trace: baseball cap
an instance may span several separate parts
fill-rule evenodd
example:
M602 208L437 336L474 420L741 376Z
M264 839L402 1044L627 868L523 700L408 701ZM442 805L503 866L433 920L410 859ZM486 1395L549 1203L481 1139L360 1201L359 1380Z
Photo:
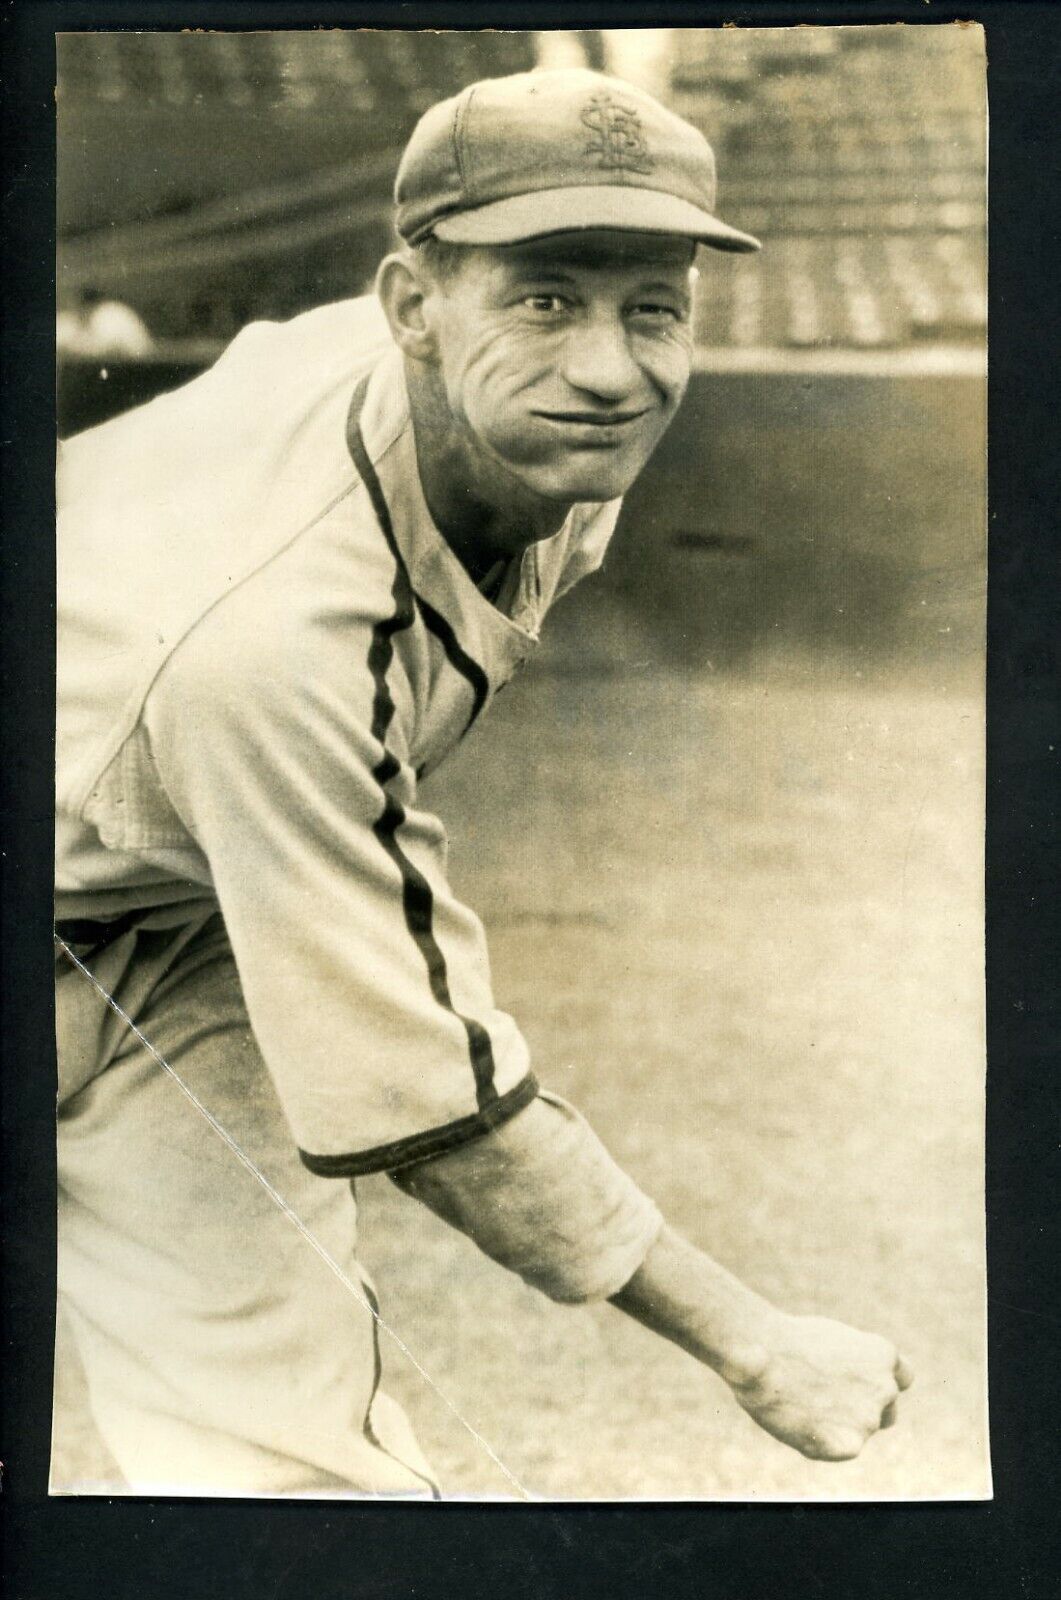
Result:
M417 244L432 235L449 242L473 245L502 245L554 233L596 228L685 236L722 251L758 250L760 241L715 217L716 173L713 150L702 134L638 87L587 69L542 69L475 83L428 110L415 128L400 163L395 186L396 228L406 243Z

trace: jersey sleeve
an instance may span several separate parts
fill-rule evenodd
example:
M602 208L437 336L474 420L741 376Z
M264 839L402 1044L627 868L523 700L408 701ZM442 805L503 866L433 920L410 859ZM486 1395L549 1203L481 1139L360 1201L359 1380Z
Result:
M251 1025L306 1166L318 1174L339 1177L399 1169L475 1139L529 1104L537 1091L524 1041L513 1021L494 1006L484 932L477 918L453 896L446 878L446 835L438 819L418 806L409 743L417 705L392 641L403 621L382 602L359 612L340 600L342 574L287 560L224 600L176 650L147 697L144 718L159 781L207 864L229 934Z

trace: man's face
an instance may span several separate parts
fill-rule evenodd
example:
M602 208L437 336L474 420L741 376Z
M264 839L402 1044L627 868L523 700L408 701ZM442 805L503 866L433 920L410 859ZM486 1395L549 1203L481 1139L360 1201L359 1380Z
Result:
M453 423L474 450L540 496L565 502L607 500L623 494L636 478L674 416L685 391L691 370L691 243L687 239L596 231L550 237L512 246L466 249L456 274L430 291L424 309L435 336L441 376Z

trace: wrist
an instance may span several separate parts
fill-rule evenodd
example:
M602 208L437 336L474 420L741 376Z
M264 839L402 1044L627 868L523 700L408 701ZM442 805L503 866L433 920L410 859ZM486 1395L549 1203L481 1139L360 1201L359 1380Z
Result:
M612 1299L624 1310L719 1373L734 1388L755 1384L769 1365L783 1314L700 1250L665 1226L640 1270L623 1291Z
M747 1290L747 1300L730 1324L721 1333L717 1356L713 1364L717 1372L730 1387L737 1389L745 1388L761 1380L771 1360L771 1353L777 1342L777 1330L782 1314L768 1302L752 1292Z

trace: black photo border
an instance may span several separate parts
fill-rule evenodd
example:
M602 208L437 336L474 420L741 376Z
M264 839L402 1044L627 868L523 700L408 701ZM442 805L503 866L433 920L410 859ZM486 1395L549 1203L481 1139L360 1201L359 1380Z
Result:
M1056 1385L1058 1152L1059 968L1055 882L1061 730L1057 669L1059 469L1059 83L1061 6L1020 0L732 4L363 4L140 0L0 0L4 139L3 417L3 751L0 768L3 839L3 1128L2 1495L5 1575L12 1600L169 1600L342 1600L389 1596L706 1596L750 1600L786 1593L893 1600L908 1596L1048 1600L1056 1593ZM54 170L53 33L62 30L149 27L751 26L899 22L917 25L973 20L986 27L990 108L990 235L988 809L988 1205L991 1427L995 1501L981 1504L833 1505L416 1506L228 1500L48 1499L46 1495L54 1318L54 1077L50 988L53 716Z

